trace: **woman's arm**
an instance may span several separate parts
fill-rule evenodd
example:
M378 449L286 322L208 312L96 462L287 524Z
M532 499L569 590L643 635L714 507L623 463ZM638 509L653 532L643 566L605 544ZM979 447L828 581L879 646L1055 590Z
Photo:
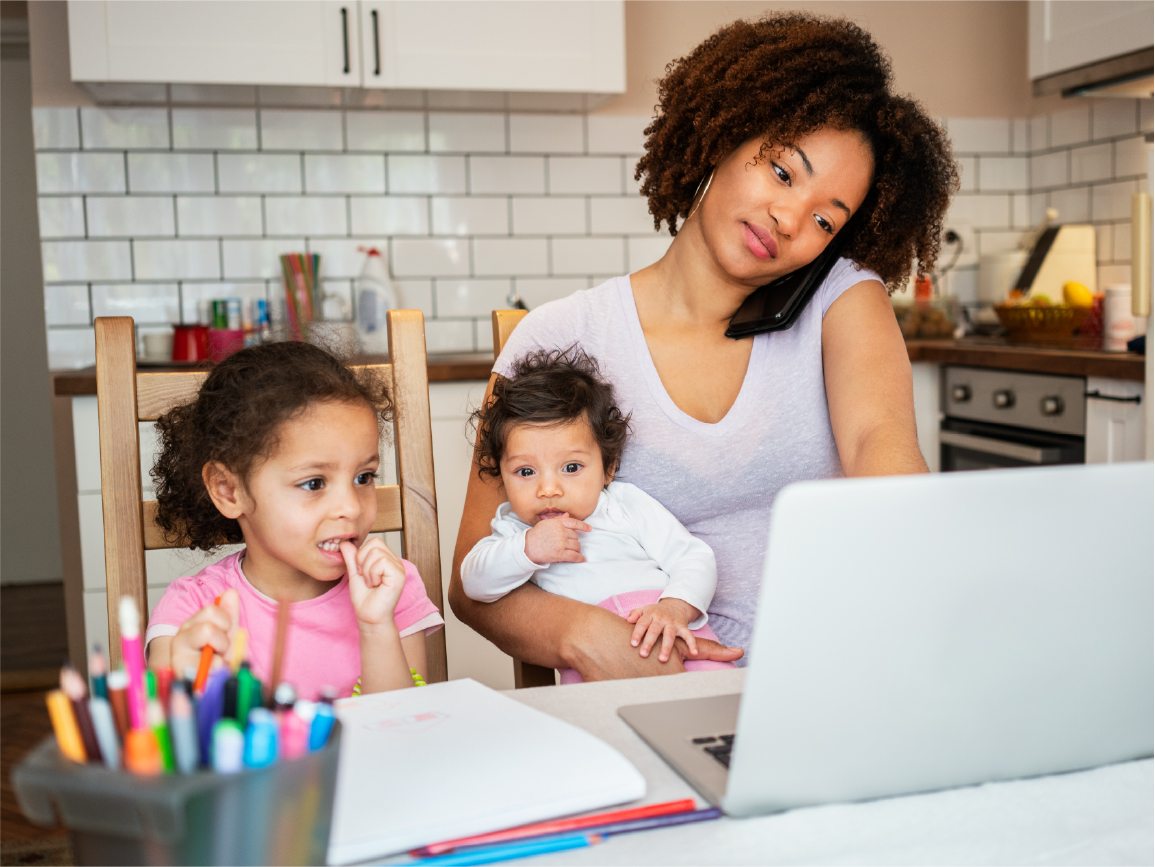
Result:
M494 603L479 603L465 596L460 575L461 562L478 541L491 533L489 523L505 497L499 481L478 478L476 460L472 463L464 511L454 554L452 575L448 595L451 607L459 619L519 660L555 668L575 668L586 681L676 673L684 670L676 653L665 663L658 662L656 654L643 659L630 644L633 627L623 619L606 610L546 592L528 582ZM698 641L699 657L732 660L739 655L711 642ZM484 399L489 400L496 376L491 379Z
M822 325L823 364L831 426L846 477L917 473L928 471L918 446L914 411L912 376L908 354L885 288L874 279L852 286L830 305Z

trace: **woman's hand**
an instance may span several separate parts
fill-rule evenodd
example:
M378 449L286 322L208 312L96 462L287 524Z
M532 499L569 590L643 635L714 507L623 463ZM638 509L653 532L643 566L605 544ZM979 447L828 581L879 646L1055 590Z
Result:
M559 562L584 562L578 532L588 532L592 529L588 524L570 517L567 512L556 517L543 520L526 532L525 554L533 563L544 564Z
M379 537L367 540L359 549L347 541L341 543L340 549L347 566L351 598L359 625L366 627L379 627L383 625L393 625L393 614L405 584L405 572L403 563Z
M656 603L642 606L631 611L626 622L636 625L631 637L631 646L639 647L639 654L643 657L648 657L652 648L660 637L662 642L658 657L661 662L669 660L676 638L683 638L691 657L697 658L698 652L695 638L687 624L701 616L701 612L681 599L665 598Z
M215 655L213 663L214 668L220 665L231 644L239 618L240 599L236 590L230 589L221 594L219 604L204 607L185 621L170 640L168 657L166 661L161 638L153 640L149 655L150 663L153 668L171 667L177 677L182 677L187 668L198 669L202 650L206 646L211 646Z

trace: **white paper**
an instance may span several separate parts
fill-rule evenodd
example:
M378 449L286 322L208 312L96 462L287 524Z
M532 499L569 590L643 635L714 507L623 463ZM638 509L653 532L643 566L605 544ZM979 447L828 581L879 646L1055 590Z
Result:
M329 864L345 864L397 853L418 846L611 806L642 798L647 790L644 776L618 752L588 732L526 706L472 680L467 679L338 701L336 710L343 725L340 761L328 855Z

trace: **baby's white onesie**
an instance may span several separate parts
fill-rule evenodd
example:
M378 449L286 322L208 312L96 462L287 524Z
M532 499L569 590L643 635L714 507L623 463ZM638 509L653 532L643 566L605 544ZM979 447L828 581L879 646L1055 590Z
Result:
M578 534L585 562L534 563L525 554L525 537L530 527L515 516L508 502L501 505L491 523L492 534L478 542L463 561L461 572L464 590L472 600L493 602L530 580L546 591L594 605L615 595L646 590L660 590L660 598L675 598L685 601L703 613L688 628L700 629L708 622L706 612L715 591L717 573L714 554L708 545L690 534L666 508L633 484L613 481L600 493L596 509L584 520L592 529Z

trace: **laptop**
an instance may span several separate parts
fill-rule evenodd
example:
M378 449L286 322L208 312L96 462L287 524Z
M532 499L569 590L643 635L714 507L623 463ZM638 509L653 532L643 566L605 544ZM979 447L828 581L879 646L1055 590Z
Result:
M1153 755L1155 628L1155 476L1151 462L807 482L785 487L775 502L744 691L738 694L621 707L618 714L707 800L733 816L756 815L808 805L867 799L1074 770Z

